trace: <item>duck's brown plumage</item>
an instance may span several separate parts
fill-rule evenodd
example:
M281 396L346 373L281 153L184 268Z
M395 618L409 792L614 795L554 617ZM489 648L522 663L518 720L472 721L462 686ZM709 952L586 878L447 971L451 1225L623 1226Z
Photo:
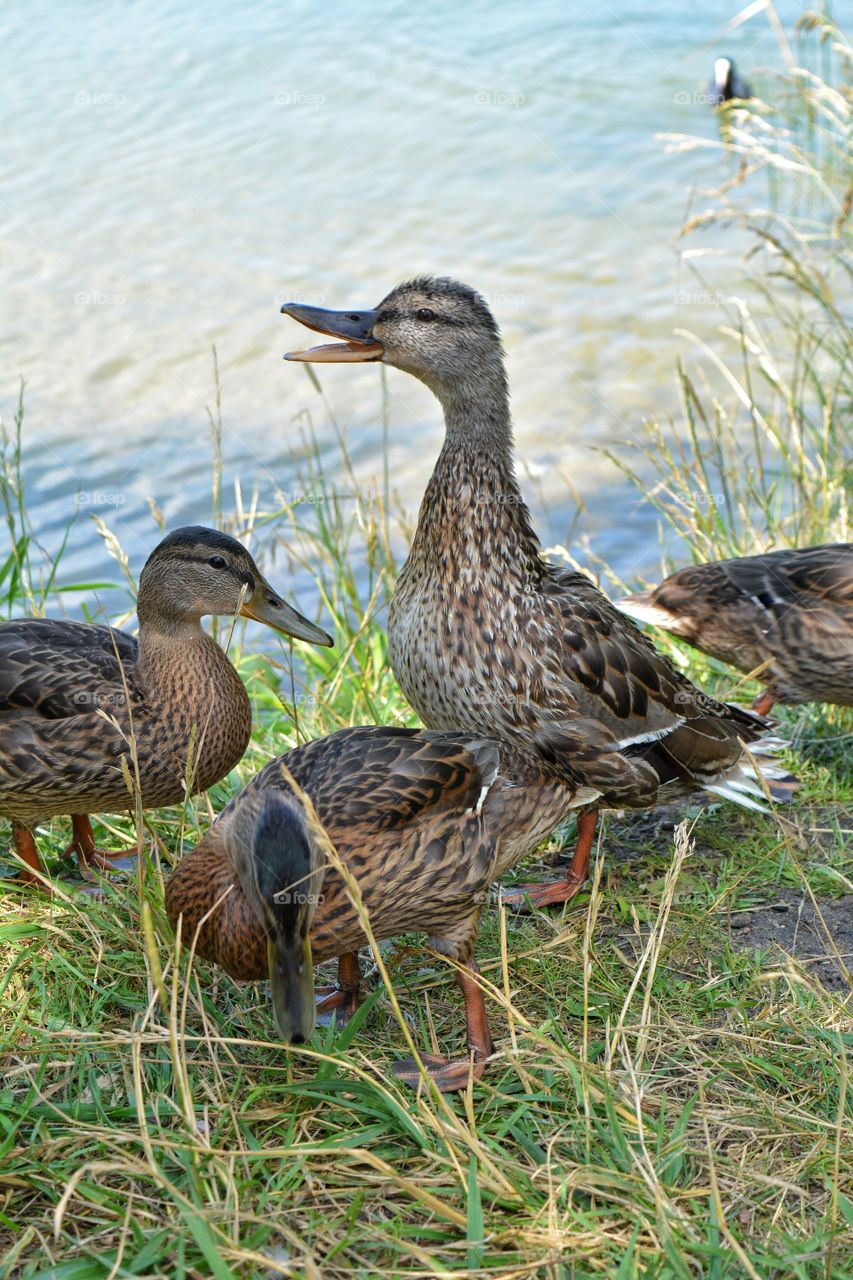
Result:
M432 389L444 408L446 438L422 503L412 548L397 582L389 613L389 654L402 690L429 727L493 734L529 764L599 791L598 805L643 805L709 785L739 800L750 773L741 741L759 745L766 726L758 717L708 697L676 669L586 577L544 561L515 477L507 381L497 326L483 298L453 280L424 278L397 287L371 312L329 312L293 305L283 309L310 327L363 343L366 354L411 373ZM332 360L335 348L324 347L320 359ZM311 350L294 358L313 359Z
M32 826L56 814L128 809L133 804L121 768L122 757L130 761L128 739L135 726L143 804L153 807L177 803L184 797L192 736L199 742L193 790L203 790L231 770L245 752L251 731L251 707L242 682L218 644L199 629L198 635L176 639L145 638L145 663L141 664L137 639L110 628L60 621L37 619L0 625L0 812L15 821ZM115 636L118 654L111 647Z
M272 917L265 903L255 906L242 868L254 823L274 797L294 798L285 768L311 799L319 819L342 860L356 880L376 940L410 932L426 932L433 948L457 961L468 1015L469 1045L476 1053L478 1075L491 1047L482 996L476 983L473 955L477 926L489 885L527 851L530 830L546 834L570 804L584 801L574 788L519 766L521 784L504 777L496 742L468 735L371 726L343 730L294 750L268 764L225 809L196 848L177 866L166 887L166 910L171 923L202 958L218 963L237 979L256 980L270 976L267 932L260 917ZM320 898L309 930L314 963L352 953L369 941L339 873L327 865ZM467 1065L433 1060L430 1067L441 1088L456 1088L467 1080ZM399 1074L414 1079L412 1063L403 1064Z
M469 735L377 726L348 728L295 749L265 766L219 816L197 847L180 862L167 883L166 910L173 927L183 916L182 934L188 945L198 931L197 953L240 980L258 980L268 975L264 932L242 889L228 846L228 833L237 812L246 805L258 805L269 790L292 794L282 763L309 797L337 852L356 878L377 939L414 931L428 932L434 946L459 959L469 955L486 888L527 850L523 847L527 826L536 822L544 836L572 799L572 789L530 774L525 790L498 773L498 745ZM362 947L367 941L339 874L329 867L310 936L316 963ZM480 813L475 812L484 786L490 787Z
M199 625L200 615L244 611L282 629L330 644L329 638L281 600L266 582L248 552L236 540L214 530L194 527L174 531L157 546L142 572L138 603L140 640L115 629L65 620L27 619L0 624L0 815L11 820L19 852L30 849L30 865L38 869L31 839L22 834L54 815L126 810L134 805L121 762L135 775L129 742L134 739L142 803L146 808L173 804L223 778L245 753L251 730L251 709L244 685L220 646Z
M643 805L655 802L662 783L674 791L716 781L743 758L739 738L755 741L766 728L757 717L703 695L584 575L544 562L511 467L468 447L446 443L424 498L413 543L395 589L389 615L389 647L392 664L405 694L429 726L494 732L527 757L601 792L601 805ZM586 752L568 751L581 723ZM658 734L659 739L614 749L615 745Z
M526 754L602 790L601 804L651 803L661 782L700 786L738 765L743 755L739 739L756 740L765 728L758 719L707 697L673 666L587 577L544 561L515 474L507 387L499 337L483 300L456 282L427 280L396 288L380 306L373 332L393 364L400 328L406 353L401 363L432 387L445 408L446 439L422 502L415 538L395 589L389 615L389 647L393 667L407 695L429 725L494 732ZM580 762L560 749L560 738L581 719L594 722L600 742L624 744L618 753L592 751ZM440 318L424 323L421 350L413 349L419 312L426 306L450 322L439 340ZM385 308L407 319L383 320ZM473 331L460 342L460 328Z
M765 665L759 677L768 692L758 700L764 708L776 701L793 704L815 701L853 705L853 543L841 543L772 552L688 567L673 574L651 591L639 593L618 602L618 607L639 620L654 623L714 657L747 673Z

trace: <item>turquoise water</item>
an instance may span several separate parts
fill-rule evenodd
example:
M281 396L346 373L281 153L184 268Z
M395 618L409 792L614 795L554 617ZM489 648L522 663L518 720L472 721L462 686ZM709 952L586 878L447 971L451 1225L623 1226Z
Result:
M209 405L213 403L212 344L222 370L226 511L238 476L245 501L256 487L261 508L301 491L297 458L306 408L320 433L330 474L338 462L328 415L301 368L283 364L281 354L304 339L278 309L289 298L331 306L372 306L399 280L424 271L456 275L488 296L505 333L522 470L546 543L588 532L596 549L626 574L656 559L656 525L595 447L632 439L645 413L674 407L675 325L711 331L712 307L680 274L672 242L693 184L710 188L724 176L717 151L667 155L657 132L715 133L717 121L700 99L716 53L732 53L747 74L780 60L762 16L722 38L737 4L618 1L603 4L451 2L250 6L222 1L196 6L152 0L145 4L28 4L2 19L3 78L14 118L2 141L2 408L9 424L21 376L27 380L26 461L30 508L44 543L54 547L79 493L82 505L62 571L67 580L115 575L88 514L95 510L116 530L136 571L158 536L147 501L156 498L170 525L210 518ZM415 509L442 434L437 404L413 380L389 371L391 473L403 507ZM324 388L364 479L378 472L381 431L379 374L375 367L323 368ZM776 6L787 28L800 6Z

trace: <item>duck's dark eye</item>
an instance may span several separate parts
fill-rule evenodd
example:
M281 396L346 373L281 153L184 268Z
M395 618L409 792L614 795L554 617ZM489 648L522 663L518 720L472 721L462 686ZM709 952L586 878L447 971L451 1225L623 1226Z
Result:
M210 566L216 569L224 569L227 565L226 559L220 555L215 555L209 558L209 562Z
M432 309L425 307L418 310L417 315L418 320L429 321L436 319L436 314Z

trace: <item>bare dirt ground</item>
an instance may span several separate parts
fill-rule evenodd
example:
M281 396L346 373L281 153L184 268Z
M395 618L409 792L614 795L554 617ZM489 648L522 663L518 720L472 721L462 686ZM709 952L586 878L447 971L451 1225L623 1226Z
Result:
M769 882L766 887L766 900L752 901L748 907L732 911L728 919L731 946L741 949L778 948L780 953L795 956L827 989L849 992L853 983L853 893L842 896L815 895L814 901L805 886L794 888ZM672 847L673 831L687 815L684 807L672 805L646 811L609 816L602 844L609 867L627 881L636 865ZM843 807L824 807L797 813L793 828L795 841L804 861L820 860L822 850L837 846L837 829L853 831L853 812ZM695 842L693 866L704 866L713 881L722 854L698 837ZM562 856L551 862L549 873L566 862ZM749 898L761 899L761 890L750 887ZM648 876L648 864L641 874Z
M774 943L785 953L796 956L803 965L817 976L823 986L837 991L850 990L853 982L853 893L834 899L818 899L815 907L809 895L799 891L776 888L772 902L732 914L730 926L733 945L748 948L765 947Z

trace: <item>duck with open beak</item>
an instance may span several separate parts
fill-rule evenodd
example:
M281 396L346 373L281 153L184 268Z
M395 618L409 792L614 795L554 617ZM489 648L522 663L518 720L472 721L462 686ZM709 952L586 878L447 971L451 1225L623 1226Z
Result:
M388 656L402 692L429 729L470 733L498 740L507 776L522 778L532 769L555 788L565 787L566 814L584 788L587 795L572 863L561 882L520 887L505 897L514 905L559 905L575 895L586 878L599 809L644 807L704 792L762 810L768 786L772 798L787 802L797 783L772 759L779 743L761 718L707 696L645 638L584 575L545 560L516 476L509 391L499 327L486 300L470 287L449 278L420 277L393 288L372 312L336 312L293 306L284 312L312 328L346 339L345 356L334 346L304 353L300 359L375 359L417 378L435 394L445 413L445 439L423 499L409 555L396 580L388 612ZM534 815L526 849L534 850L540 836Z
M337 311L294 303L287 303L280 308L282 313L295 319L311 330L343 340L329 344L322 344L306 350L286 353L285 359L295 361L332 363L366 362L380 360L384 352L383 345L372 337L372 328L378 317L377 310L355 312Z

